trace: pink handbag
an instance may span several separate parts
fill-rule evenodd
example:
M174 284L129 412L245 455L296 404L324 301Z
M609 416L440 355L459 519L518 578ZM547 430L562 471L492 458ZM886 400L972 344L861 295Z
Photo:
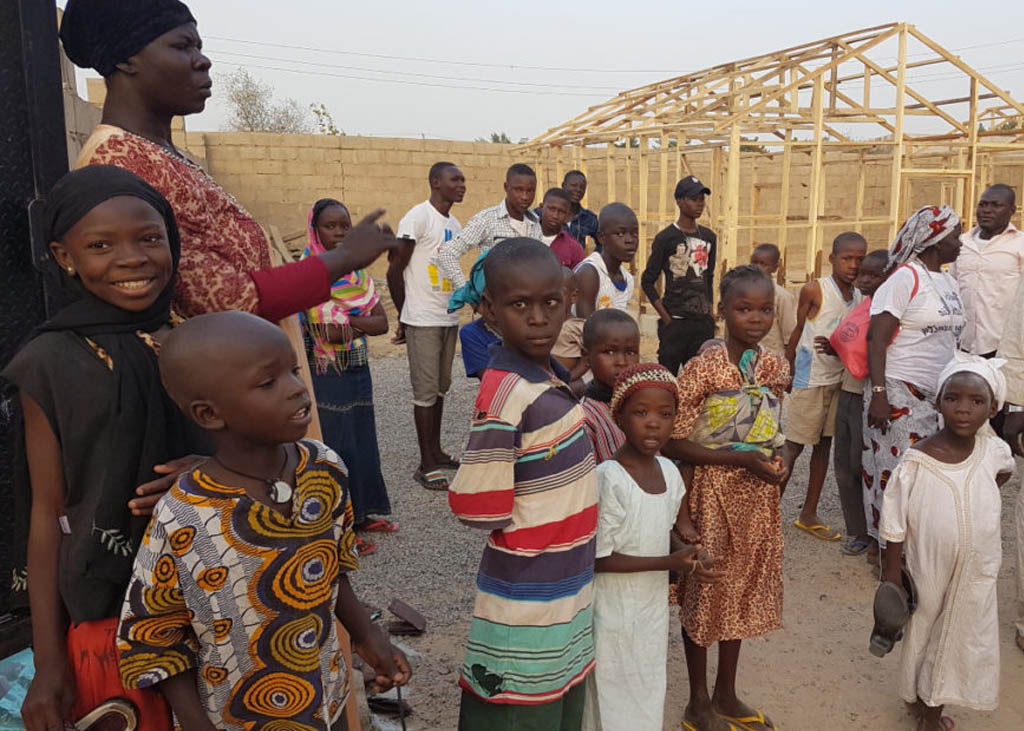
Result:
M869 374L867 335L870 322L871 298L865 298L855 307L830 336L829 341L833 349L853 378L862 379ZM912 267L908 267L914 276L914 284L911 294L911 300L917 294L919 282L917 273Z

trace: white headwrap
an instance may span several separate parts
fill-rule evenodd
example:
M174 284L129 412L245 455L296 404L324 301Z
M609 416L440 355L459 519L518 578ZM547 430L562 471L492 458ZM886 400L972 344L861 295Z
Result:
M1006 397L1007 387L1006 379L1001 369L1007 361L999 358L993 358L987 359L955 350L953 358L942 371L939 377L939 391L940 395L947 380L957 373L968 372L980 376L990 387L997 403L997 408L1002 408Z
M900 229L889 250L889 261L890 267L901 265L943 239L960 224L960 219L950 206L946 205L941 207L925 206L910 216Z

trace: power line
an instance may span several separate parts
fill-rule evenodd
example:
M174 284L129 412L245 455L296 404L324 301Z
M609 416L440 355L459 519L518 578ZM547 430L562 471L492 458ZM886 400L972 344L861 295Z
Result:
M517 81L510 81L506 80L429 74L417 72L384 70L365 67L332 64L317 62L247 54L217 50L215 54L273 62L355 71L426 78L459 81L465 81L475 83L490 83L558 89L566 89L585 90L597 92L611 91L615 92L620 91L620 87L604 86L590 86Z
M637 74L662 73L678 75L679 70L651 69L622 69L576 68L530 65L516 64L503 64L471 61L402 56L319 48L267 42L208 35L206 39L261 46L343 55L410 62L418 62L496 68L511 70L533 70L590 73L618 73Z
M221 62L221 64L240 68L268 70L299 74L321 76L379 83L387 83L461 90L538 95L566 96L581 97L593 99L597 94L569 92L520 89L496 88L456 85L449 85L427 82L377 78L312 70L305 70L250 64L244 64L229 62Z

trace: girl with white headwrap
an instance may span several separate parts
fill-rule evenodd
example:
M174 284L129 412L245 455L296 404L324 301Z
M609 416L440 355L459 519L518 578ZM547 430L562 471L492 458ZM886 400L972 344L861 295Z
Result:
M910 445L939 431L940 422L934 403L938 385L936 376L953 356L965 321L956 281L941 267L955 260L959 252L960 220L950 207L927 206L914 213L903 225L889 251L890 276L873 295L868 340L868 359L871 389L865 389L863 466L865 487L865 511L869 535L877 541L879 516L883 492L894 470ZM877 559L877 546L869 550L869 560Z
M889 480L882 504L880 535L888 543L882 579L899 582L901 552L906 552L906 566L917 587L918 606L904 632L899 685L901 695L918 719L918 730L943 731L954 724L942 715L943 705L954 704L978 710L994 710L999 692L999 648L996 583L1001 561L1001 502L999 487L1011 477L1015 465L1008 445L988 430L987 422L1002 406L1007 384L1000 369L1005 361L957 353L939 374L938 406L945 424L939 432L909 448Z

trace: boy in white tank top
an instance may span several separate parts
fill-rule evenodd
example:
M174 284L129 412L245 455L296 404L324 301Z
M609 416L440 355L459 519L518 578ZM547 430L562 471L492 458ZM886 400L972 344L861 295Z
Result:
M827 470L844 367L837 357L823 353L815 345L815 338L829 336L860 300L860 295L853 286L861 262L867 252L867 243L859 233L847 232L836 236L829 259L833 275L806 282L800 293L797 314L797 324L790 337L786 352L793 374L792 392L787 398L787 419L785 425L787 462L790 470L805 446L812 446L807 494L800 515L794 523L797 527L823 540L835 541L840 539L841 533L823 522L816 513Z
M634 260L639 242L638 219L626 204L610 203L601 210L599 217L598 240L602 247L600 252L595 252L582 261L576 268L578 288L578 296L575 307L575 316L585 319L598 309L613 308L626 310L631 300L634 288L634 277L622 266Z

